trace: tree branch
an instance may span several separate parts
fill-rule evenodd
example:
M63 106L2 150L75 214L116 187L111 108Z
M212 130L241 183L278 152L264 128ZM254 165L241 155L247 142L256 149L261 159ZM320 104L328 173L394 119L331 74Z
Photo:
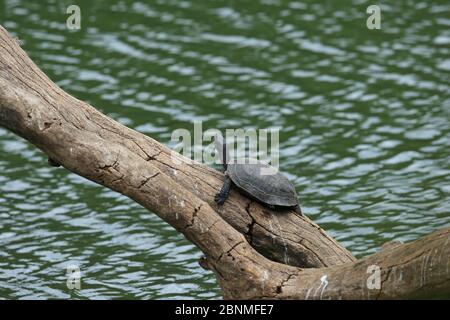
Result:
M127 196L158 215L198 247L206 256L205 265L214 271L226 298L393 298L445 294L449 294L449 229L441 231L409 244L398 246L358 261L343 247L328 235L315 223L293 211L284 213L274 212L233 191L223 207L218 207L213 200L223 181L223 174L173 152L155 140L120 124L104 115L91 106L69 95L50 80L29 58L0 25L0 125L29 141L48 155L52 164L60 164L68 170ZM383 279L381 289L369 290L365 284L368 276L366 269L371 264L380 265Z

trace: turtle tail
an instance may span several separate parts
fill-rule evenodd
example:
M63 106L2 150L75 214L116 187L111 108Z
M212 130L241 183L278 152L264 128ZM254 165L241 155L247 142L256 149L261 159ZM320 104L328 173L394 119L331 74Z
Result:
M294 208L294 211L300 215L301 216L305 217L305 216L302 212L300 205L297 204Z

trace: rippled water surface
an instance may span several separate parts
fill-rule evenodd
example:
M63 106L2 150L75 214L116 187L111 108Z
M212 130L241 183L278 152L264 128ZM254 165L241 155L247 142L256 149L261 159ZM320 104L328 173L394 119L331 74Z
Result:
M205 128L257 128L280 127L281 167L295 183L305 212L358 257L376 251L382 243L394 239L409 241L450 224L450 124L450 2L446 1L393 1L382 5L382 30L366 29L366 1L177 1L77 1L82 10L82 28L78 31L66 30L66 1L36 1L0 0L0 23L22 41L22 46L35 62L60 86L78 98L87 101L118 121L168 144L172 130L179 128L192 129L193 120L202 120ZM161 220L130 200L64 170L48 167L43 153L6 130L0 129L0 298L212 298L221 297L214 276L198 267L199 251ZM65 266L78 263L82 273L82 291L71 291L66 288Z

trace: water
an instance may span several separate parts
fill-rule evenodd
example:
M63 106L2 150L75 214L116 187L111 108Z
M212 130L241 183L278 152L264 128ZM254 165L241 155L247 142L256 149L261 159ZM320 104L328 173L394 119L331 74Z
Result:
M202 120L204 128L253 128L281 127L281 168L297 186L304 212L359 257L376 251L382 243L395 239L409 241L450 224L450 138L450 4L446 1L417 2L404 0L382 5L382 30L366 29L366 1L202 1L78 1L82 12L82 30L69 32L65 26L67 2L61 1L0 0L0 23L21 40L27 53L57 84L78 98L87 101L118 121L168 144L172 130L179 128L192 129L193 120ZM198 266L199 251L157 217L126 198L60 169L49 168L42 153L7 131L0 129L0 298L217 298L220 292L213 276ZM82 291L71 291L66 288L65 267L77 263L82 271Z

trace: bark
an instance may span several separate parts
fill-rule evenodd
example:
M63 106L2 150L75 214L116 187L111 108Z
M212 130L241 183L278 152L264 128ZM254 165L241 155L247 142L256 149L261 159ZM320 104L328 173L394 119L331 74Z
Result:
M225 298L356 299L437 297L450 296L450 229L441 230L408 244L398 244L387 246L379 253L357 260L343 247L312 221L294 212L274 212L233 191L223 207L218 207L213 200L223 181L223 174L202 164L193 162L172 151L153 139L128 128L109 118L88 104L73 97L57 86L33 63L15 40L0 25L0 124L33 144L49 156L49 165L60 165L77 174L127 196L159 216L181 233L206 255L201 265L214 271ZM373 275L369 270L373 264L380 268L380 283L373 288L367 285Z

